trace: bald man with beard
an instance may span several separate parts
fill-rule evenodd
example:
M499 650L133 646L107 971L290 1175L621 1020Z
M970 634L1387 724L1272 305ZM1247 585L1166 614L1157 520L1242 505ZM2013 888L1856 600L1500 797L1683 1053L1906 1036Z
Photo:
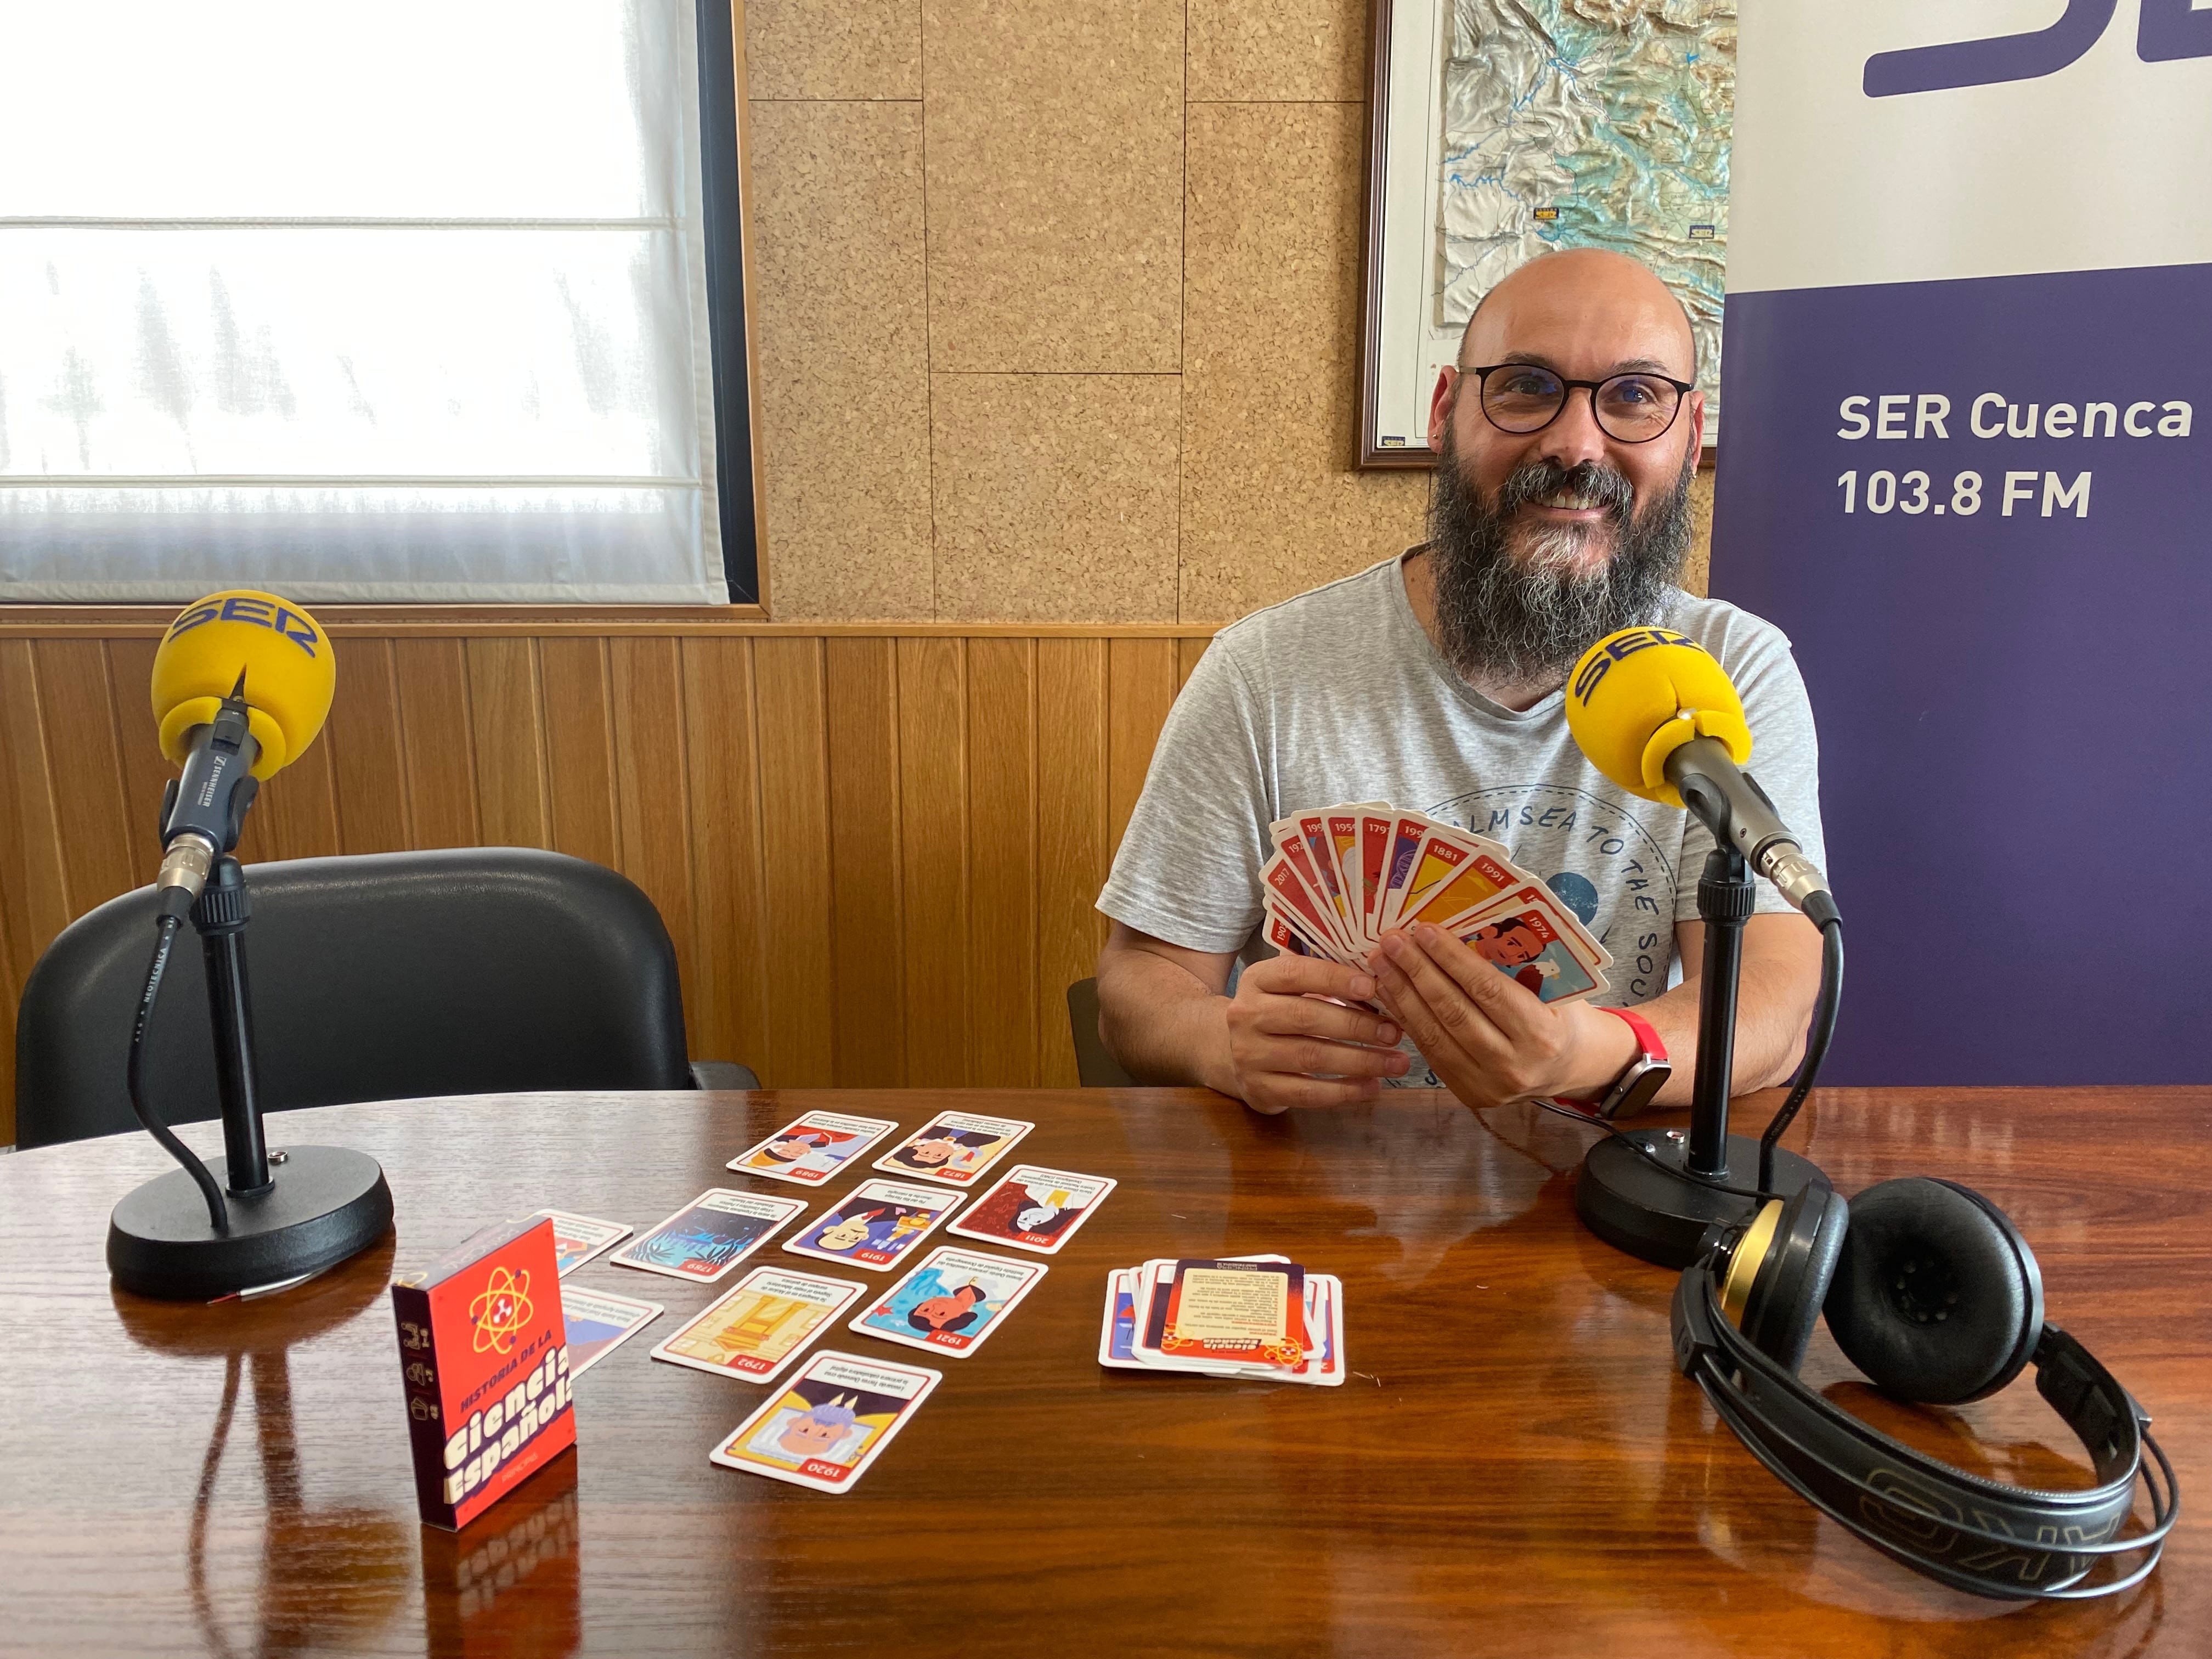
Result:
M1627 795L1588 765L1565 728L1565 675L1588 645L1620 627L1657 623L1690 635L1721 659L1743 696L1764 785L1815 862L1822 860L1813 717L1786 638L1767 622L1676 585L1690 539L1687 495L1705 423L1691 328L1679 301L1650 270L1620 254L1584 249L1540 257L1498 283L1478 307L1433 396L1429 440L1438 458L1425 544L1252 616L1218 635L1175 705L1099 905L1115 925L1098 965L1101 1036L1139 1080L1209 1085L1264 1112L1369 1101L1384 1086L1443 1086L1474 1107L1539 1097L1601 1099L1642 1052L1638 1034L1605 1006L1632 1006L1662 1038L1675 1066L1661 1103L1690 1099L1703 936L1695 890L1711 837L1686 813ZM1502 842L1580 916L1616 959L1607 994L1549 1006L1458 941L1426 925L1387 935L1364 971L1321 959L1273 955L1261 937L1267 824L1292 811L1365 799L1413 808ZM1771 1085L1796 1067L1818 984L1819 933L1764 881L1744 940L1734 1089ZM1389 1018L1320 999L1381 1002Z

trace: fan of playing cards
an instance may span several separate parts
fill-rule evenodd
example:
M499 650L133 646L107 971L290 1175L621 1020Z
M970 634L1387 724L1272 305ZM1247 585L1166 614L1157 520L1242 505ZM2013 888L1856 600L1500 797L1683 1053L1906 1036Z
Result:
M1277 949L1363 968L1386 930L1428 922L1458 939L1547 1004L1603 992L1612 958L1574 914L1534 874L1515 865L1500 843L1383 803L1360 803L1296 812L1268 827L1273 853L1263 872L1267 938Z

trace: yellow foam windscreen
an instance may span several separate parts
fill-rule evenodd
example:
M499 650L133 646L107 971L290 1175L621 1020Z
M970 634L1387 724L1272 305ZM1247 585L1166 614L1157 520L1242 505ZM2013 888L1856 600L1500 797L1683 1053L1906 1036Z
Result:
M1711 737L1723 743L1738 766L1749 762L1753 743L1738 695L1722 665L1693 639L1669 630L1648 627L1621 629L1599 641L1579 659L1567 681L1565 710L1571 731L1586 757L1610 781L1637 796L1681 808L1685 803L1663 771L1668 755L1694 737Z
M173 621L156 652L152 677L152 705L164 754L181 765L190 730L215 721L221 703L244 675L250 729L259 748L252 775L264 781L301 754L318 734L330 710L335 687L334 655L327 634L305 611L276 595L246 589L215 593L189 606Z

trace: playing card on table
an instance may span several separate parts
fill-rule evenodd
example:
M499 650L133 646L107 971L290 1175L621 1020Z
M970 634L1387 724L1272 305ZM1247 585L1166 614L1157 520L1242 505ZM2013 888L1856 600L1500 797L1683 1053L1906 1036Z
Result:
M721 1279L806 1206L803 1200L717 1188L708 1190L610 1258L615 1265L708 1284Z
M866 1291L860 1283L764 1265L751 1271L727 1293L651 1351L653 1358L754 1383L769 1382L796 1359L807 1343L829 1328L833 1319Z
M783 1244L787 1251L846 1263L875 1272L885 1272L916 1243L962 1203L957 1193L884 1180L872 1180L862 1184Z
M729 1162L728 1169L799 1184L819 1186L841 1171L844 1165L898 1127L894 1121L820 1110L809 1111Z
M568 1349L571 1376L580 1376L585 1370L665 1310L662 1305L576 1285L564 1285L561 1291L565 1342Z
M580 1216L553 1209L544 1209L533 1212L534 1217L550 1219L553 1224L557 1273L564 1279L577 1267L628 1236L634 1231L626 1224Z
M830 1493L848 1491L943 1377L941 1372L827 1350L817 1352L780 1394L766 1402L709 1454L713 1462Z
M849 1329L862 1334L964 1358L1002 1323L1003 1318L1049 1270L1044 1264L994 1257L960 1247L942 1246L887 1291L878 1302L849 1322Z
M1133 1346L1140 1357L1156 1356L1164 1362L1287 1370L1304 1361L1305 1350L1304 1269L1297 1264L1182 1258L1164 1281L1156 1274L1144 1324Z
M911 1176L950 1185L971 1186L999 1158L1036 1127L1032 1122L962 1112L940 1112L932 1116L922 1127L876 1160L873 1167L896 1175Z
M1056 1254L1117 1184L1115 1179L1025 1164L1015 1167L946 1229L953 1234L1042 1255Z
M1135 1358L1132 1351L1136 1323L1135 1288L1137 1272L1133 1269L1113 1269L1108 1273L1106 1295L1100 1338L1099 1358L1102 1365L1137 1370L1150 1369L1145 1362Z

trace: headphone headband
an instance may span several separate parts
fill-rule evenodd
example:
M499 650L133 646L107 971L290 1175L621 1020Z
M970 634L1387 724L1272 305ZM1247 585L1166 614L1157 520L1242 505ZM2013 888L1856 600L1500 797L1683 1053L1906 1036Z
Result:
M2089 1450L2099 1486L2052 1492L1990 1481L1917 1452L1833 1405L1745 1338L1723 1314L1717 1292L1717 1249L1683 1273L1674 1297L1671 1326L1678 1369L1699 1385L1717 1412L1771 1474L1856 1534L1905 1565L1964 1591L2004 1599L2076 1599L2110 1593L2139 1581L2154 1568L2178 1510L2172 1467L2147 1431L2148 1415L2075 1338L2045 1323L2033 1354L2038 1389ZM2142 1550L2147 1559L2116 1582L2079 1588L2099 1559ZM2114 1537L2130 1513L2138 1476L2152 1497L2150 1528L2125 1540ZM2163 1492L2142 1460L2147 1445L2163 1475Z

